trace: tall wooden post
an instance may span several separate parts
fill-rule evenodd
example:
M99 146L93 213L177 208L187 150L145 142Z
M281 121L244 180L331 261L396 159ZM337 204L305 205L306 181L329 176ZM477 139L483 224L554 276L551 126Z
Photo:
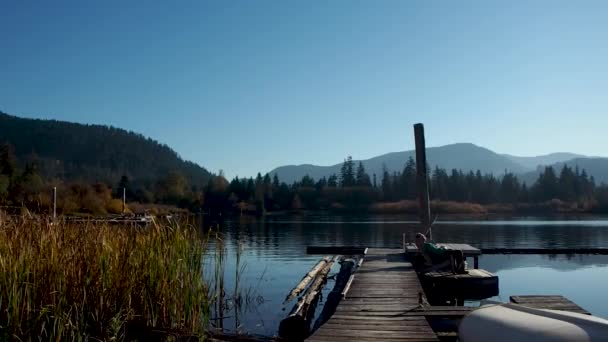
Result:
M428 231L428 235L429 239L432 239L430 217L430 207L428 187L428 181L426 165L426 152L425 145L424 128L422 123L418 123L414 125L415 140L416 158L417 182L417 189L419 205L419 214L422 227L424 232Z
M57 198L57 187L53 187L53 220L54 222L56 218Z
M126 204L126 189L127 188L123 187L123 191L122 206L122 214L126 213L125 212Z

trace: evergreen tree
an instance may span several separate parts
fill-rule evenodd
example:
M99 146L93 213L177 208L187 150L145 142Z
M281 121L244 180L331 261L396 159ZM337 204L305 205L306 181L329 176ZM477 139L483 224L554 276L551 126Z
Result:
M583 169L580 176L578 181L580 185L578 186L581 188L580 197L584 198L588 198L593 196L593 194L595 186L595 181L593 177L594 176L588 177L587 173L585 169Z
M248 178L250 179L247 179L245 191L247 195L245 196L247 197L241 199L245 200L252 199L255 197L255 193L256 187L253 179L252 178Z
M327 179L324 177L322 177L315 185L315 189L318 191L320 191L324 189L327 185Z
M0 144L0 174L8 177L9 179L12 178L15 173L16 167L16 158L14 154L14 151L12 146L8 144Z
M559 187L558 180L552 167L548 165L544 170L539 176L539 177L535 184L533 189L535 200L540 201L545 201L553 199L558 198L559 194Z
M416 164L413 158L409 157L407 162L401 175L400 184L400 198L405 199L415 200L417 196L416 183Z
M528 188L526 184L527 183L523 183L521 187L521 189L518 201L523 203L527 203L530 202L530 196Z
M336 188L338 185L338 178L336 174L331 174L333 175L330 175L327 181L327 186L332 188Z
M273 205L273 188L272 181L270 175L266 173L263 179L263 183L264 203L264 208L268 209L272 207Z
M449 185L448 192L450 200L459 201L464 201L464 194L466 190L463 188L465 187L464 182L464 177L462 174L462 172L456 169L452 169L451 175L449 177Z
M483 189L484 182L484 178L482 175L480 170L477 170L475 174L475 178L473 183L472 186L473 200L478 203L480 203L484 202L484 197L487 197L487 194L484 193L484 187ZM485 203L489 202L486 199Z
M340 181L342 187L347 187L354 186L356 182L355 180L354 167L354 163L351 156L348 156L346 160L344 162L341 169L341 177Z
M393 199L392 192L392 186L391 177L385 164L383 164L382 171L383 173L381 185L382 188L383 198L385 201L389 201Z
M307 174L302 179L300 183L300 187L315 187L315 183L314 179Z
M256 208L256 213L259 215L264 214L265 210L265 201L264 181L261 175L262 174L258 172L256 177L255 184L255 190L254 201Z
M431 177L431 181L433 185L431 193L431 198L441 200L449 200L448 191L449 186L448 181L449 181L448 176L444 169L441 169L437 166L436 166Z
M357 186L371 186L371 183L369 175L365 172L365 169L361 160L358 164L356 175L356 181L355 181Z
M501 181L500 192L500 200L505 203L513 203L517 202L520 197L520 186L516 176L511 173L506 173L503 177Z
M266 185L270 186L271 184L271 179L269 174L267 172L264 176L263 180L263 184Z
M391 189L392 199L394 200L401 199L400 194L401 183L400 180L401 178L399 173L395 171L394 171L392 176L391 179Z

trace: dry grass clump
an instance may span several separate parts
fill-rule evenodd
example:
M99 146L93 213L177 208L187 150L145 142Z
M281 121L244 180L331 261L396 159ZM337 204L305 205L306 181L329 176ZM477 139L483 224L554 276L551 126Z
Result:
M203 256L206 250L206 239L191 226L174 224L170 225L153 224L145 228L132 226L115 226L97 223L74 223L60 222L53 224L43 219L9 218L0 214L0 340L119 340L136 338L143 339L150 330L170 331L174 334L202 334L208 322L211 296L210 290L203 278Z

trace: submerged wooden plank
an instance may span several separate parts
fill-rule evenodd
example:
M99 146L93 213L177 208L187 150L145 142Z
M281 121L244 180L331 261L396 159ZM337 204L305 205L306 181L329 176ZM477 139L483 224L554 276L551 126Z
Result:
M350 255L354 255L365 254L367 248L363 247L355 246L307 246L307 254L331 254Z
M590 315L592 314L572 301L560 295L549 295L545 296L537 295L530 295L528 296L510 296L510 302L534 308L555 310L568 311Z
M386 337L380 339L376 337L365 337L355 338L347 336L318 336L314 335L307 339L307 341L316 342L355 342L353 341L362 342L373 342L384 341L389 342L410 341L423 342L438 341L437 337L434 335L431 337L414 337L402 336L398 338L394 338Z
M608 255L608 248L483 248L482 251L483 254L589 254Z
M435 271L424 273L425 277L442 278L460 279L467 278L497 278L496 275L488 271L481 269L470 269L464 274L455 274L451 272L443 271Z

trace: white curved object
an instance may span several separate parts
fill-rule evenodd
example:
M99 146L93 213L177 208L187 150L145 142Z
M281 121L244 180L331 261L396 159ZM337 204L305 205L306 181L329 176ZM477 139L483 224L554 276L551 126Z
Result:
M465 342L489 341L493 342L514 341L518 342L531 341L569 341L608 341L608 320L587 315L563 311L536 309L514 304L502 304L485 306L473 311L463 318L459 326L459 340Z

